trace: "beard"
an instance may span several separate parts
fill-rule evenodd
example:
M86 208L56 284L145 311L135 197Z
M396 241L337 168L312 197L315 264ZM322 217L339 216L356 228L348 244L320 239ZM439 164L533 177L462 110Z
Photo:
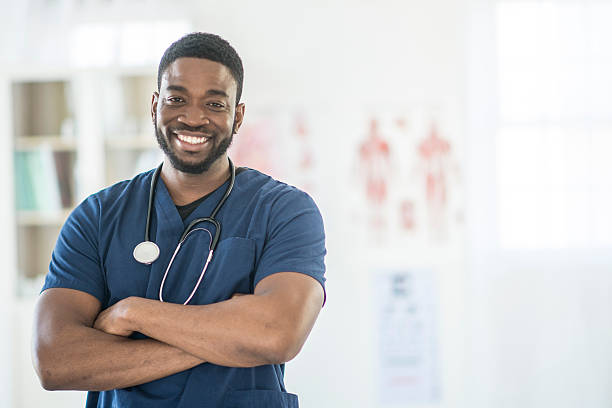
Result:
M178 171L191 174L200 174L209 170L209 169L214 162L226 153L233 141L233 130L229 137L224 138L216 145L212 149L205 159L198 162L188 162L179 158L174 150L169 146L169 134L180 128L173 128L167 130L168 135L164 135L156 124L155 129L157 142L164 153L168 158L172 166ZM219 137L218 133L213 133L213 141Z

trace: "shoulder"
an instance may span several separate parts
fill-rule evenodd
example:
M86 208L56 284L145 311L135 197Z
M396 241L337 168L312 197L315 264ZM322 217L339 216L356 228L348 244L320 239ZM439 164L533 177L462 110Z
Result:
M151 179L154 169L138 174L134 178L116 183L91 195L90 198L97 200L102 206L106 206L110 204L115 203L122 198L129 196L132 193L142 194L142 190L144 189L148 192L149 186L150 188Z
M129 180L122 181L114 184L88 196L74 209L69 218L82 220L84 218L92 219L97 218L99 223L103 222L104 215L112 214L118 211L127 203L134 200L135 194L139 196L144 195L148 197L148 190L152 174L154 169L140 174Z
M291 210L310 209L318 212L318 209L313 199L305 192L295 187L275 179L270 176L253 169L248 169L240 173L236 180L235 190L239 193L237 195L242 200L253 200L253 202L268 209L273 209L278 211L287 210Z

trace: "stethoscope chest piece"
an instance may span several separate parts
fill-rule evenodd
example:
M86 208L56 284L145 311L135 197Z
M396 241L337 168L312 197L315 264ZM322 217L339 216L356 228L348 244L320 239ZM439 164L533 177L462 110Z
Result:
M159 257L160 251L159 247L153 242L149 241L143 241L136 246L133 251L133 255L136 261L145 264L151 264Z

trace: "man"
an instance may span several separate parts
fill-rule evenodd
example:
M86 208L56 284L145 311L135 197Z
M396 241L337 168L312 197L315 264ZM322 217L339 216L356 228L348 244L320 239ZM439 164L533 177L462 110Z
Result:
M298 354L324 302L324 233L321 217L313 201L304 193L251 169L237 169L233 189L214 217L221 225L219 243L209 264L205 267L212 239L217 230L212 222L202 222L192 227L178 252L174 251L186 227L196 218L208 217L230 189L232 167L225 152L243 121L245 106L240 100L244 70L239 56L226 41L212 34L192 33L172 44L161 59L158 74L158 91L153 94L151 111L157 139L165 155L158 181L152 185L153 170L91 195L72 212L62 229L55 248L43 291L36 308L32 358L43 387L52 390L67 389L88 390L87 407L124 407L298 407L297 396L287 393L283 384L284 364ZM136 262L136 246L143 241L144 229L161 250L158 258L150 264ZM150 219L146 216L150 192L153 188Z

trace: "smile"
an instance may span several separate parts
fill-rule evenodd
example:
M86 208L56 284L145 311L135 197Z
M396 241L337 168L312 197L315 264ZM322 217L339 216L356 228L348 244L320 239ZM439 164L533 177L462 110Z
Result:
M202 144L206 142L209 138L205 137L188 136L188 135L177 134L178 139L184 142L194 145Z

